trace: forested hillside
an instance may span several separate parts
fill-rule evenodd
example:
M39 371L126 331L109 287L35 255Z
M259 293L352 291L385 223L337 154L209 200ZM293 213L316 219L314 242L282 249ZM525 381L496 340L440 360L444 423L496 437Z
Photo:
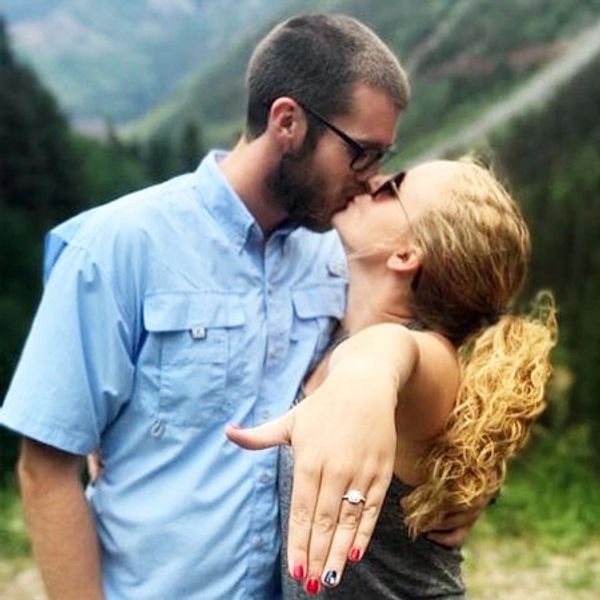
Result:
M508 0L501 2L490 0L458 0L450 2L399 0L374 0L370 2L355 0L340 0L323 3L315 0L304 0L291 3L284 12L288 14L313 10L324 10L354 15L373 26L394 49L411 74L414 96L402 126L400 141L409 154L420 152L436 140L458 129L491 104L524 82L569 47L569 42L582 28L600 18L600 0ZM254 42L267 30L265 26L206 71L189 80L187 85L164 104L160 104L129 131L135 136L174 135L191 116L201 122L210 143L229 144L241 129L243 102L243 73Z
M560 428L569 423L579 423L591 427L600 459L600 404L597 399L600 382L600 67L600 56L561 89L548 105L524 116L492 141L492 146L497 149L497 165L508 175L523 207L533 232L534 246L530 288L549 287L555 291L560 308L561 338L557 361L567 367L572 376L572 388L559 399L554 414Z
M561 311L561 343L556 357L561 369L554 413L550 410L547 420L558 418L562 423L589 423L600 440L600 413L594 391L600 385L600 320L596 315L600 300L600 144L600 57L555 91L548 104L535 104L514 123L505 124L486 141L484 154L510 179L530 222L534 236L534 255L530 291L546 286L555 290ZM443 139L447 139L523 86L549 65L568 54L580 39L579 34L600 21L600 0L567 0L560 2L545 0L462 0L454 2L430 2L341 0L327 3L327 10L352 14L371 24L394 48L411 74L414 94L399 134L400 155L394 166L399 165ZM210 142L229 144L241 130L243 99L243 74L247 59L262 30L190 84L184 92L156 108L130 131L135 134L167 140L192 118L200 122ZM289 12L311 9L321 3L299 2L289 5Z
M288 4L290 0L271 2L260 0L148 0L130 2L116 0L3 0L0 4L0 13L8 18L18 54L33 66L57 97L66 113L80 125L90 125L106 118L118 123L139 116L172 91L180 81L192 72L202 73L205 67L221 60L239 41Z
M600 21L600 0L301 0L142 0L135 2L76 0L0 0L0 221L0 403L6 389L41 292L41 257L44 231L63 218L131 190L194 167L208 145L229 145L242 128L243 72L253 45L280 15L315 10L351 13L371 24L393 47L411 74L414 95L397 137L401 152L390 168L401 167L442 141L461 139L458 134L571 52L583 30ZM514 464L499 502L488 510L481 527L491 549L517 537L522 544L521 555L507 548L513 562L503 562L492 551L491 558L497 581L482 573L481 588L492 594L475 598L597 598L600 524L600 404L596 398L600 380L600 54L543 98L478 141L476 148L510 184L525 213L533 234L533 261L524 303L540 288L553 289L559 306L560 342L554 356L556 368L548 409L525 456ZM0 596L2 596L2 559L16 559L16 571L29 552L12 475L18 440L0 428ZM153 110L128 128L126 137L108 121L103 143L75 133L70 117L127 120L149 107ZM526 565L523 583L512 576L515 563L542 562L554 551L562 553L546 570L569 572L565 586L548 587L548 576L527 587L531 570ZM495 587L512 579L518 595L507 596ZM1 17L7 14L19 49L16 53ZM477 563L477 551L467 547L467 563ZM473 148L453 145L455 154Z
M55 99L34 73L15 58L3 22L0 18L0 221L3 227L0 240L0 393L3 398L41 291L41 253L44 233L49 227L75 213L132 189L150 183L152 175L147 167L135 154L134 150L113 139L105 145L73 134ZM8 433L0 428L0 481L11 475L17 443L7 443Z

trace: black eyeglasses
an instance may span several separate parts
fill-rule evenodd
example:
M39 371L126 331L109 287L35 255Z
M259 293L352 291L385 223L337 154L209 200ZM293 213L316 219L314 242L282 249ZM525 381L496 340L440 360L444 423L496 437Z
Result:
M360 143L351 137L346 133L331 123L318 112L300 102L296 101L306 112L310 114L341 138L347 145L351 151L352 157L350 164L350 168L358 173L366 170L375 164L384 162L392 156L394 152L394 147L384 148L366 146Z
M406 171L402 171L397 173L388 179L373 191L371 195L374 199L381 193L386 193L397 199L399 201L410 228L412 229L412 225L405 207L400 197L399 189L406 176ZM422 274L424 268L420 264L410 284L411 291L414 292L417 290Z
M399 196L398 191L406 175L406 171L401 171L389 178L371 193L372 197L376 198L380 193L385 192L396 197L400 200Z

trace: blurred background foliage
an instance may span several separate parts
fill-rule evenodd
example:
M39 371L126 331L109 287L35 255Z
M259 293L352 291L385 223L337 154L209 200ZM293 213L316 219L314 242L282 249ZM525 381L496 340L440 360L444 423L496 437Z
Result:
M600 0L470 0L414 2L410 0L253 1L219 2L210 0L150 1L130 4L84 0L4 0L0 6L12 28L0 23L0 326L0 393L3 398L40 294L41 257L44 231L70 214L195 167L208 146L229 146L240 132L243 120L243 73L252 47L276 19L295 13L317 10L350 13L372 25L395 50L410 72L415 93L398 135L402 151L392 168L413 160L441 142L459 140L462 131L528 85L547 68L578 49L585 29L600 26ZM518 112L467 143L451 145L453 155L477 149L510 184L531 226L534 248L528 295L541 288L552 288L559 305L561 331L549 407L528 450L514 464L500 501L484 521L484 529L498 536L530 536L551 548L567 551L600 534L600 403L596 398L600 385L600 53L590 50L590 59L573 67L548 93L532 97ZM0 554L25 552L24 533L15 512L13 468L17 447L15 438L0 430ZM58 34L61 43L47 45ZM91 41L81 50L82 37Z

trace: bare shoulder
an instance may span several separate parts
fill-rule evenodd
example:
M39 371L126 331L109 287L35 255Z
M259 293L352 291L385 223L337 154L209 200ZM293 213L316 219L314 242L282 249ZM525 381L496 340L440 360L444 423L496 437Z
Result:
M460 378L460 371L456 349L445 337L432 332L412 332L418 351L418 360L410 380L400 394L396 416L398 432L415 440L426 440L437 434L442 428L454 405Z

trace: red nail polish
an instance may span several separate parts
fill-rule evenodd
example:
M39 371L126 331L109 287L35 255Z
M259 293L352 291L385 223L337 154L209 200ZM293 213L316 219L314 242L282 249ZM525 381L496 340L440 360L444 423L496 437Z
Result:
M303 580L305 575L304 568L303 564L299 564L294 567L292 575L293 579L297 581Z
M352 548L351 552L349 557L351 561L356 562L360 560L361 558L361 553L360 549L356 548Z
M306 584L306 590L308 594L314 595L318 594L320 587L320 583L318 579L314 578L309 578Z

